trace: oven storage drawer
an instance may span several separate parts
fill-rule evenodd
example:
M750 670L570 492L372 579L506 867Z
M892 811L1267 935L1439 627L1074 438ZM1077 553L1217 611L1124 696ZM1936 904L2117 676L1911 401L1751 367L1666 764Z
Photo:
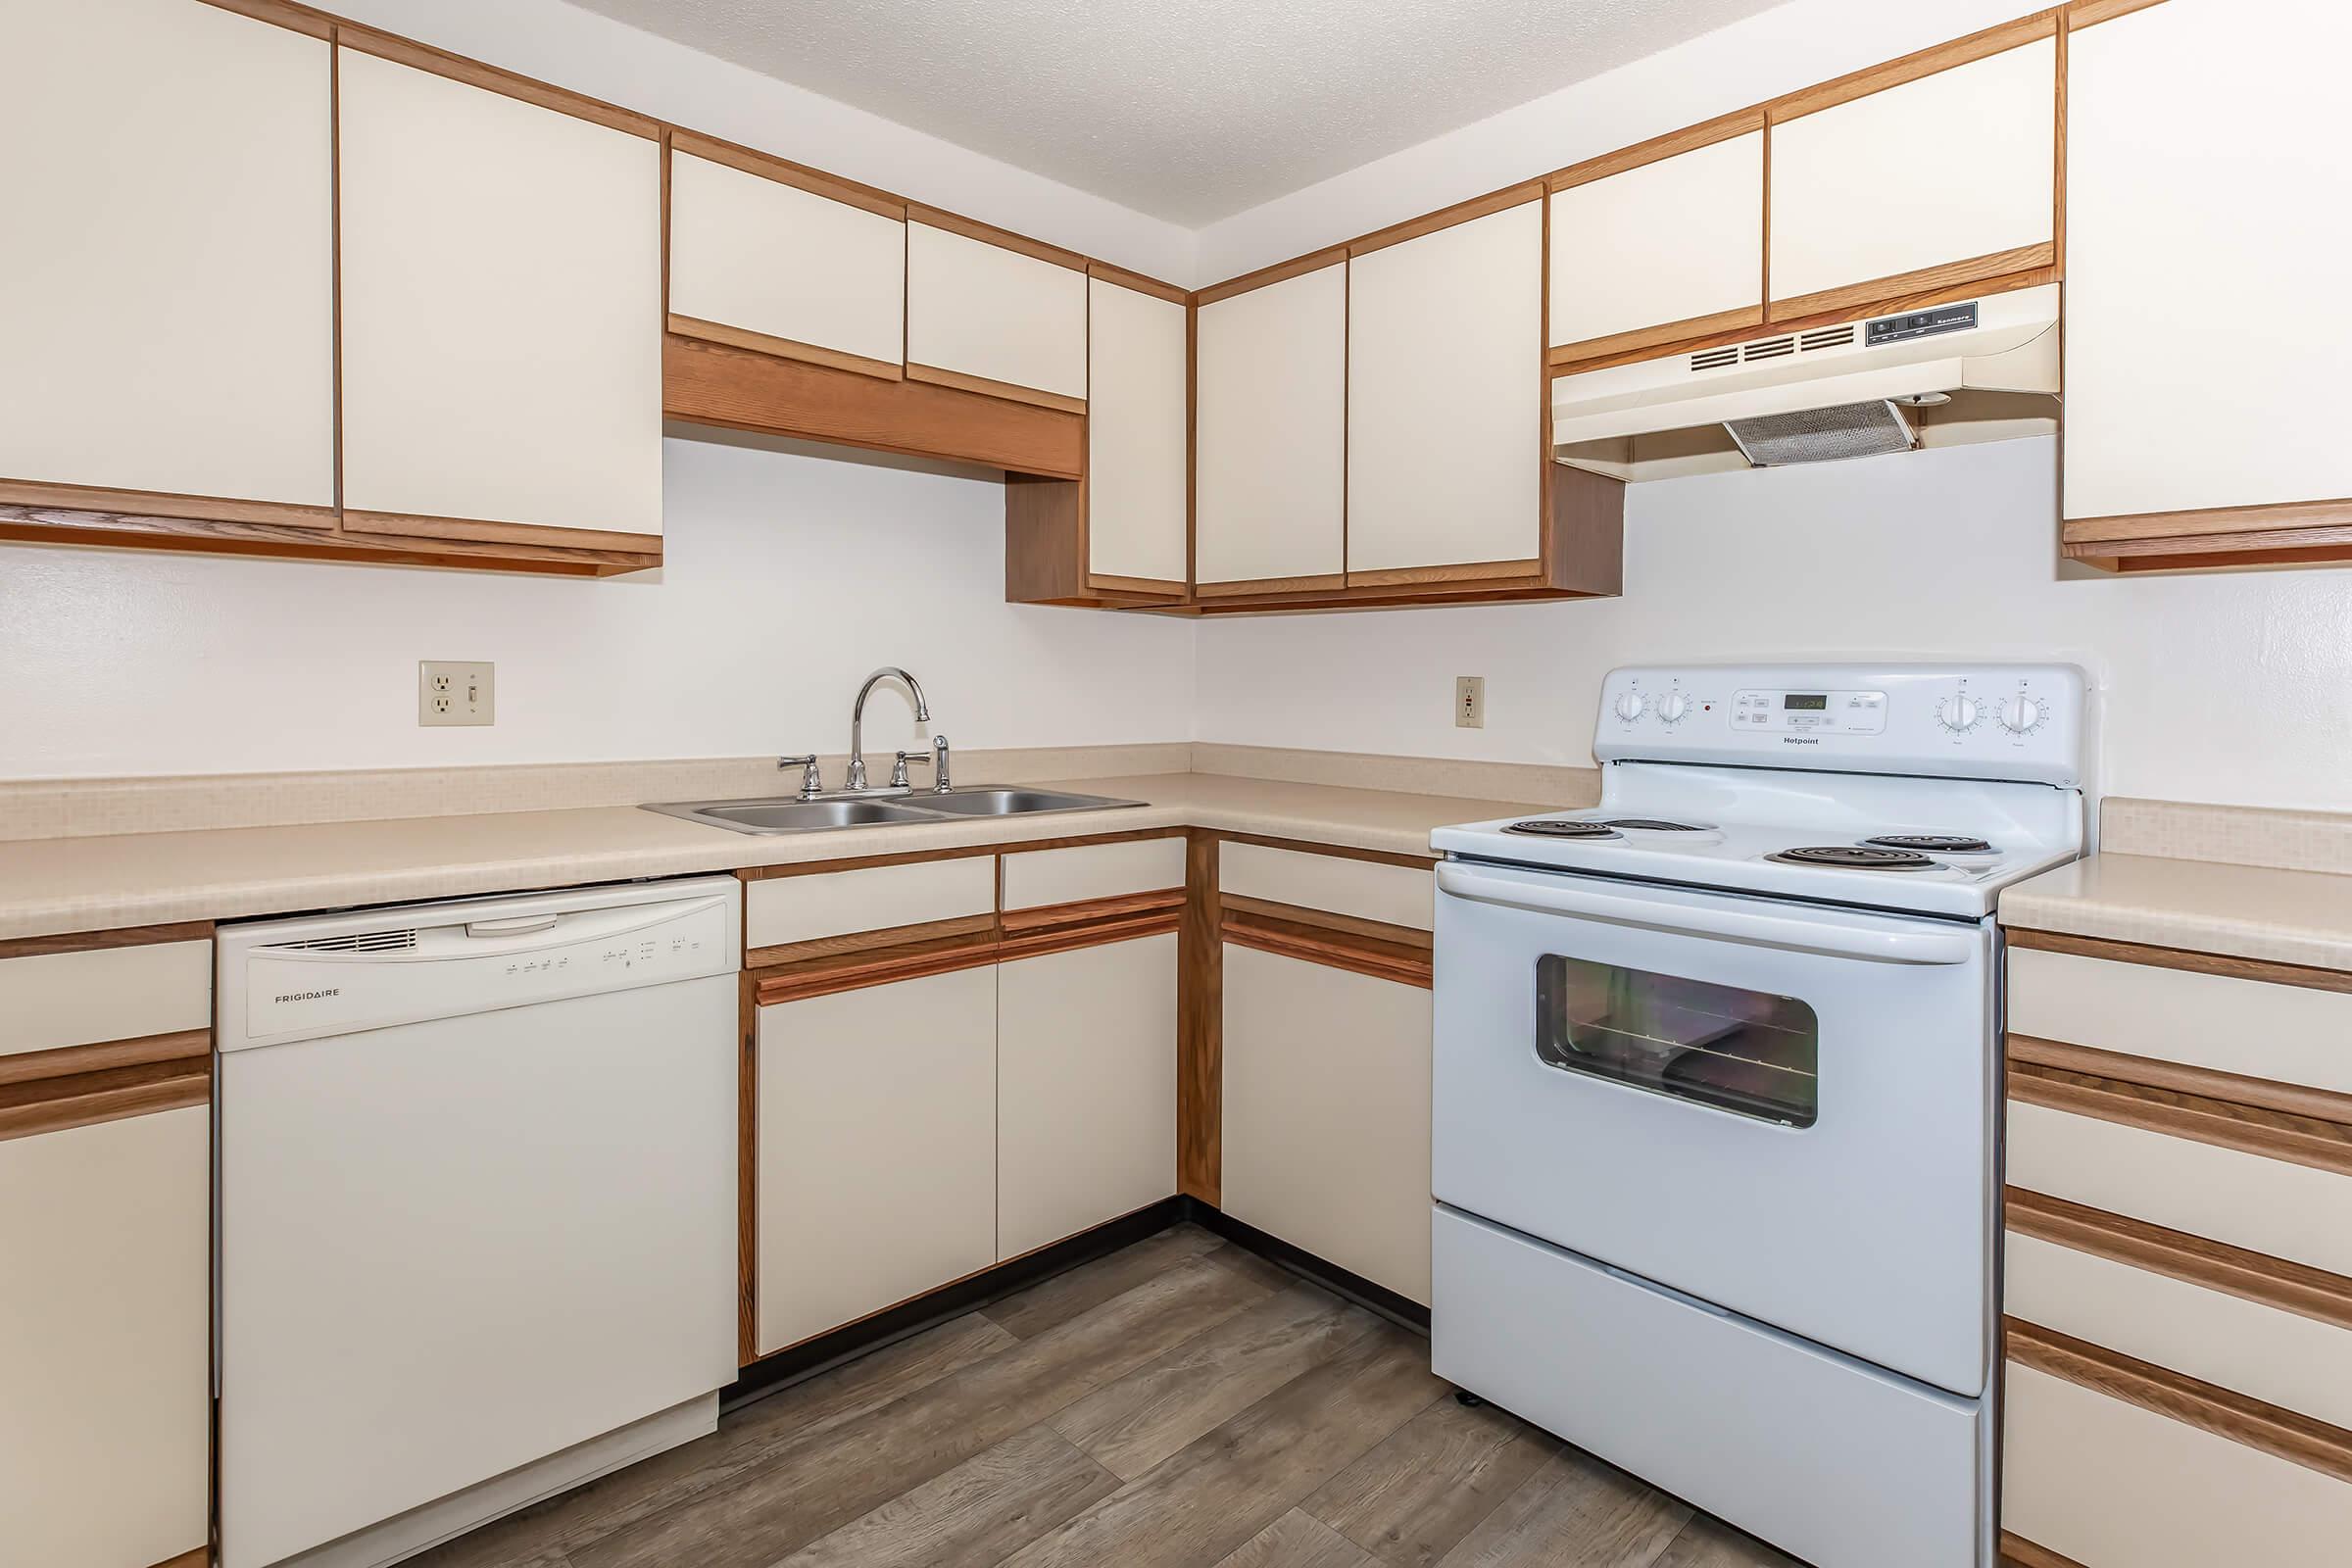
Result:
M1991 1526L1983 1509L1985 1438L1982 1406L1889 1374L1440 1205L1434 1223L1433 1370L1822 1568L1977 1568Z

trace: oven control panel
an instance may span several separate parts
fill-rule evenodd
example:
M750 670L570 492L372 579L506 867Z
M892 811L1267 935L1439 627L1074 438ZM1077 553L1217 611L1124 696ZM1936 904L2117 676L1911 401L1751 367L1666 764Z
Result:
M1832 665L1828 664L1633 666L1613 670L1603 682L1593 751L1600 761L1640 760L1752 766L2021 780L2074 787L2082 782L2085 761L2087 682L2080 667L2053 663Z

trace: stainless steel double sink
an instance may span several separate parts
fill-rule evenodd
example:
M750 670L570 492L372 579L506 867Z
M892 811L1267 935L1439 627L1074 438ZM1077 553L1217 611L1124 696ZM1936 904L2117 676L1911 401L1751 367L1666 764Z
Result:
M795 797L647 805L646 809L746 834L798 834L850 828L1109 809L1136 807L1147 803L1089 795L1012 787L976 786L941 792L925 790L883 798L801 800Z

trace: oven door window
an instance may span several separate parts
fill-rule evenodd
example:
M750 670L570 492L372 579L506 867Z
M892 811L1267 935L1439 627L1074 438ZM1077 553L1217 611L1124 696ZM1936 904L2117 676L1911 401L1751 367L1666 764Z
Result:
M1545 1064L1792 1127L1811 1127L1817 1119L1819 1024L1812 1006L1796 999L1548 954L1538 960L1538 1054Z

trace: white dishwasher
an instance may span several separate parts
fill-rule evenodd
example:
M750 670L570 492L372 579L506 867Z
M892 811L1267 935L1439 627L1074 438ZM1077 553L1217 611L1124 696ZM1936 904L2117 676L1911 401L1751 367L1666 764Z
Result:
M709 877L221 926L218 938L216 1311L221 1568L371 1568L714 1427L717 1391L736 1376L739 883Z

